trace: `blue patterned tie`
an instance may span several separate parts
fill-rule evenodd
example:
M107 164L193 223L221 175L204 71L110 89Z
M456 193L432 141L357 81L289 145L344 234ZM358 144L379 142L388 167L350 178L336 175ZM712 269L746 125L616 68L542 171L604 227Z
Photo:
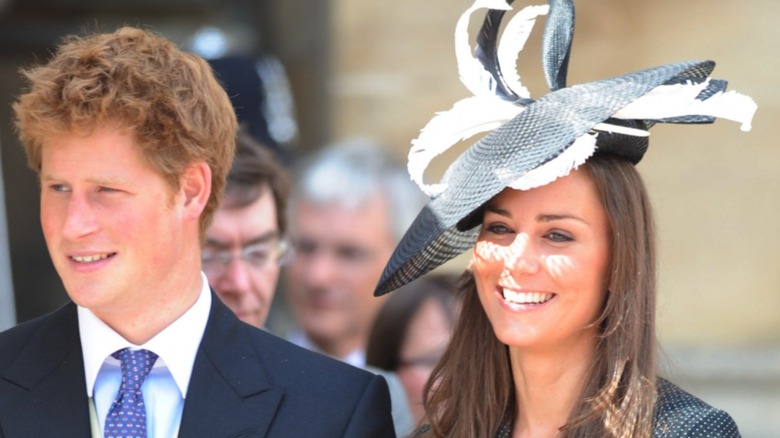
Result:
M111 355L121 361L122 382L116 398L112 404L106 418L104 433L104 438L147 438L146 425L146 410L141 389L143 383L150 371L158 356L153 352L146 350L130 350L126 348L117 351Z

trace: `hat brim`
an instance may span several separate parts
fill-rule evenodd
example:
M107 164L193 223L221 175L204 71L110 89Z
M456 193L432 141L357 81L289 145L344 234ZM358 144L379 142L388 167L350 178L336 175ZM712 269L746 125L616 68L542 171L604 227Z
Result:
M478 141L457 158L445 173L442 182L446 188L426 205L404 235L385 268L374 294L379 296L401 287L467 250L475 244L479 226L460 230L458 224L511 184L529 172L556 159L579 138L632 102L659 86L688 80L695 81L707 78L716 65L710 61L669 64L608 79L568 87L550 93L529 105L519 114Z

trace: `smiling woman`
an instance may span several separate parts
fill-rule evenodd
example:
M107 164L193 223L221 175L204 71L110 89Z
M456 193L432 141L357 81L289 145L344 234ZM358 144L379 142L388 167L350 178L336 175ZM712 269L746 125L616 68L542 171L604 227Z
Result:
M433 436L461 436L453 430L479 430L461 415L450 415L443 404L455 400L456 412L473 411L489 430L543 432L543 436L576 436L584 430L609 431L615 436L645 436L637 431L664 420L660 413L653 419L655 360L655 300L653 224L648 195L635 166L618 156L598 154L569 174L541 187L524 191L507 188L480 209L483 218L473 252L472 274L460 291L464 300L462 314L445 357L427 386L430 421L441 428ZM601 422L603 418L621 418L607 429ZM479 369L481 377L469 376L461 370ZM459 397L465 389L480 396ZM667 388L668 383L659 379L658 388Z
M449 344L426 384L424 400L426 419L415 435L442 437L680 437L685 436L736 437L740 435L732 418L658 376L656 364L654 227L648 194L635 166L648 150L647 130L657 122L691 123L712 122L717 116L737 121L748 130L756 105L749 97L725 90L725 81L710 79L713 62L690 62L662 66L609 79L568 87L566 81L574 13L571 0L550 1L548 6L523 8L507 22L501 43L522 48L537 16L549 13L543 39L544 70L551 92L534 101L514 70L514 60L496 42L500 20L511 7L502 1L477 0L458 21L456 53L461 80L476 96L459 101L450 111L437 114L413 142L409 165L411 177L432 197L397 247L375 289L378 296L406 284L466 250L472 249L472 262L459 289L464 303ZM424 184L422 175L433 158L447 150L451 143L484 131L491 131L453 161L439 184ZM470 13L483 8L489 9L473 56L465 34Z
M585 170L578 170L545 186L528 191L506 189L487 205L480 234L474 252L473 270L481 303L499 340L511 347L530 349L559 349L569 354L583 348L593 349L598 332L595 324L603 307L609 254L608 221L593 184Z

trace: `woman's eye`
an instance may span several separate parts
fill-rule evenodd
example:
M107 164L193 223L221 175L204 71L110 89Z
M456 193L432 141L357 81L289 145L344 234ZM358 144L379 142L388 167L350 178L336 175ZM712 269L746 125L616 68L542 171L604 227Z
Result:
M504 225L499 223L493 223L495 224L491 224L487 225L486 230L489 232L496 234L505 234L510 233L513 231L511 229Z
M561 232L557 231L552 231L547 234L546 237L550 240L554 242L565 242L574 241L573 237L566 233Z

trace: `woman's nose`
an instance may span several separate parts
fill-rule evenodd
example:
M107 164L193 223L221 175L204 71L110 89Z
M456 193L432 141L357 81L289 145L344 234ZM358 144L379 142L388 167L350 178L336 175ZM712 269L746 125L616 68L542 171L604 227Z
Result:
M534 243L527 234L522 233L518 233L514 241L506 249L506 256L504 259L505 268L517 273L535 274L539 271L540 263L538 251Z

